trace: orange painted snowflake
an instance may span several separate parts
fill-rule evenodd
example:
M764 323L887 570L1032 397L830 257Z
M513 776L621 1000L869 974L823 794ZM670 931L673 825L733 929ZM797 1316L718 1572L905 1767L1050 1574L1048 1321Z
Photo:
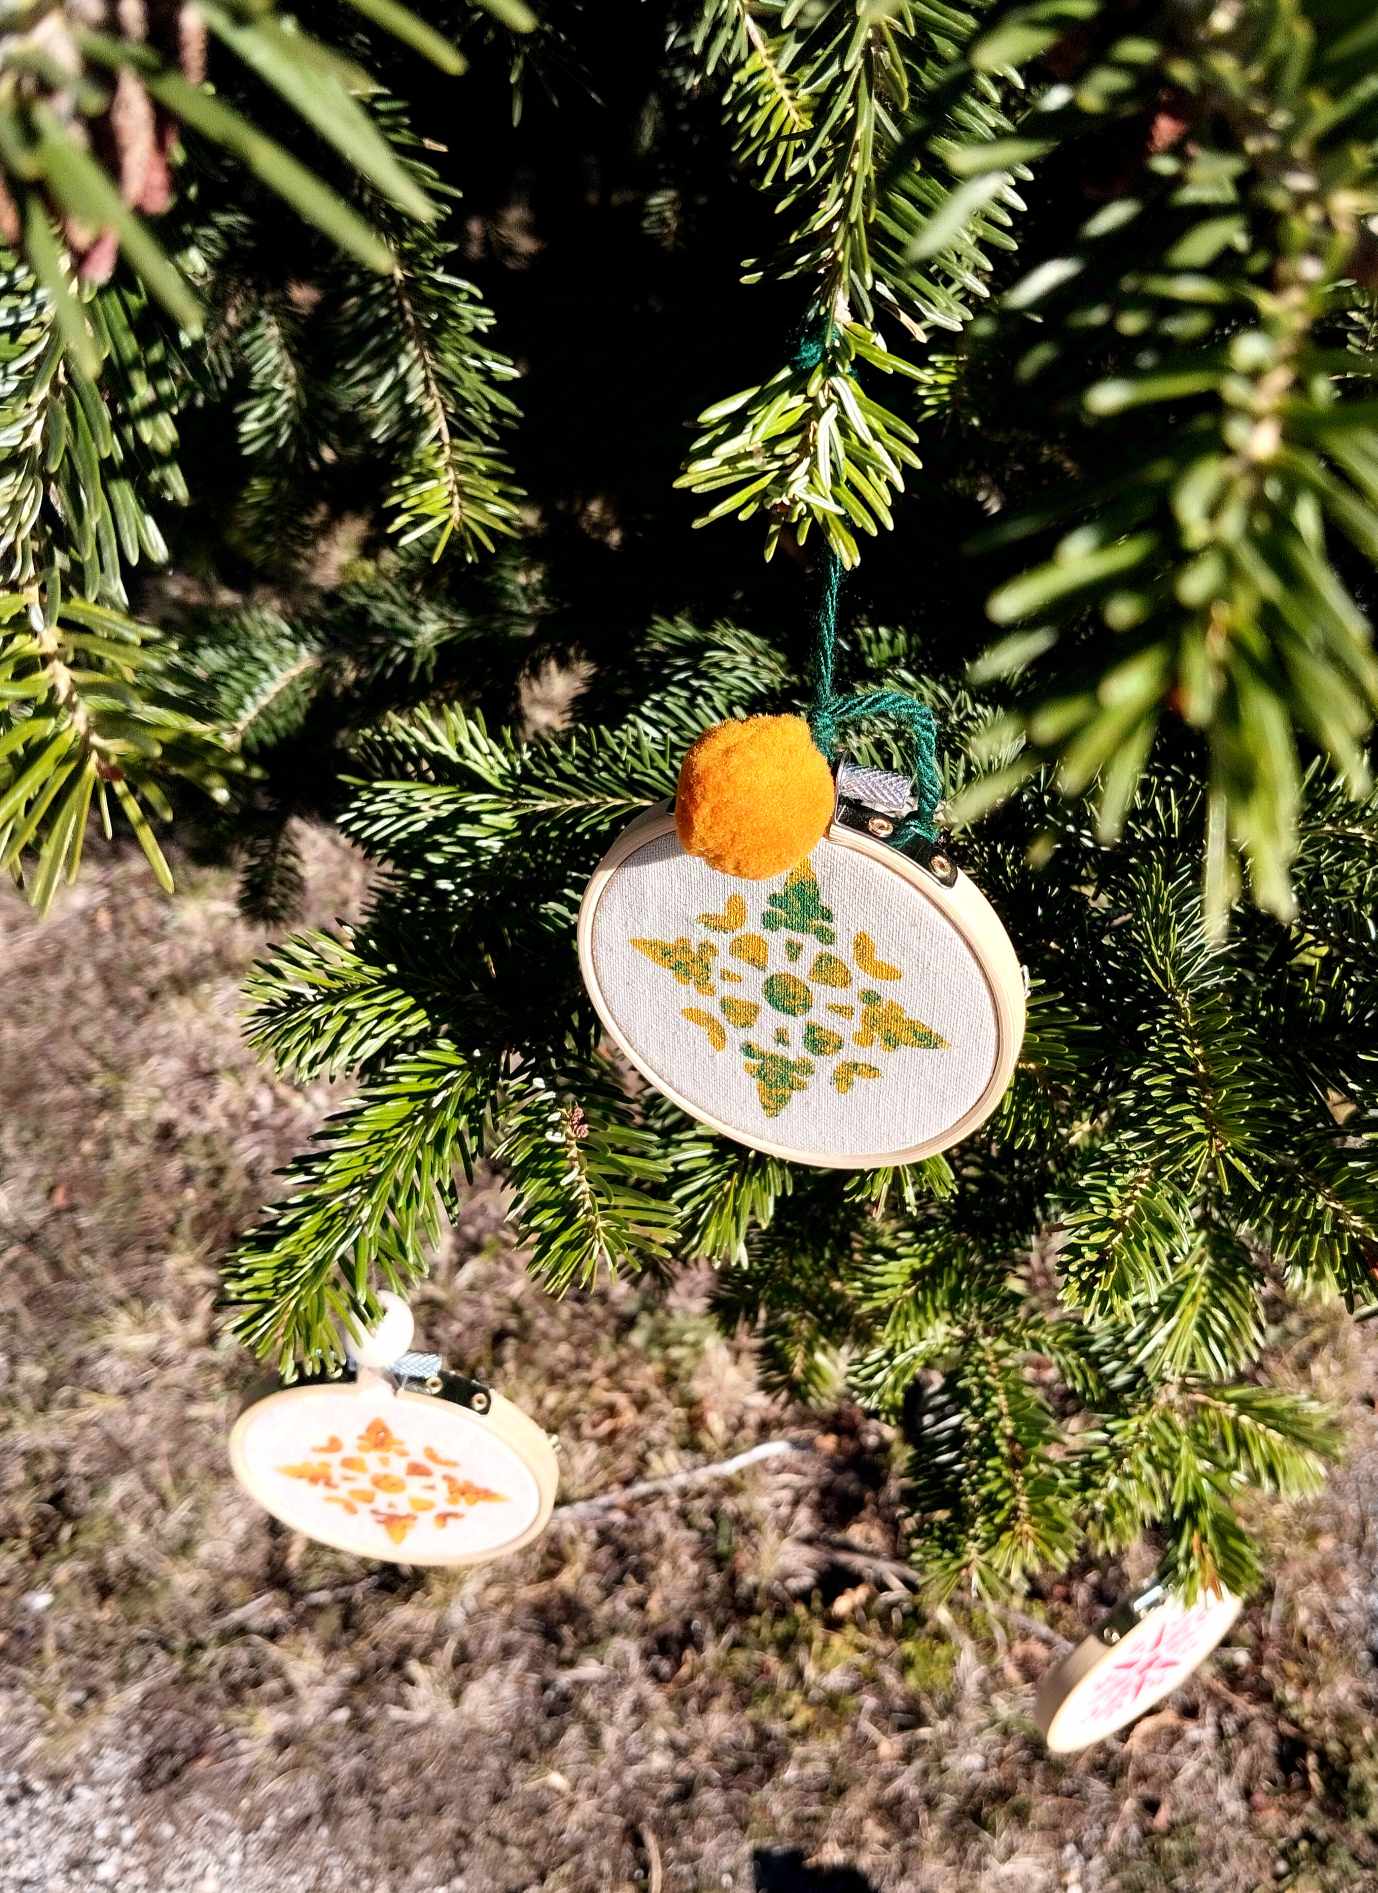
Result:
M310 1450L316 1457L278 1468L284 1475L323 1489L326 1501L353 1516L365 1509L394 1544L401 1544L416 1524L430 1515L438 1529L465 1518L469 1509L484 1503L505 1502L507 1495L454 1475L448 1468L461 1469L459 1463L427 1444L417 1453L378 1416L361 1429L353 1450L347 1452L342 1438L335 1434Z

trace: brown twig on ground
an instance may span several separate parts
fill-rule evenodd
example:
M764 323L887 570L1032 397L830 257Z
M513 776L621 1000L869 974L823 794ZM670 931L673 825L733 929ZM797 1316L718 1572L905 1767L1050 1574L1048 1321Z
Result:
M1264 1720L1290 1739L1309 1741L1306 1731L1281 1713L1274 1704L1252 1702L1236 1693L1216 1675L1208 1675L1198 1679L1205 1691L1228 1704L1248 1721Z
M812 1548L827 1552L834 1561L863 1575L883 1578L908 1590L916 1589L920 1582L918 1574L912 1567L902 1562L871 1551L843 1537L816 1535L804 1538L801 1542Z

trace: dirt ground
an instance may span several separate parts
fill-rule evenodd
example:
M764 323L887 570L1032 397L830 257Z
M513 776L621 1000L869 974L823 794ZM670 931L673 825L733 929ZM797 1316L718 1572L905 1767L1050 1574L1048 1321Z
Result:
M263 938L238 918L226 876L186 869L177 899L163 901L136 860L95 862L53 918L38 926L13 896L0 900L0 955L7 997L0 1049L0 1231L5 1287L0 1353L0 1886L5 1893L184 1892L627 1893L1030 1893L1378 1889L1378 1647L1376 1333L1321 1310L1283 1337L1290 1373L1341 1402L1352 1420L1350 1458L1320 1501L1268 1516L1276 1576L1203 1677L1127 1735L1066 1761L1046 1757L1028 1716L1037 1675L1145 1570L1084 1572L1002 1613L917 1608L895 1567L894 1503L880 1430L855 1411L789 1412L757 1389L749 1340L724 1341L708 1322L701 1277L664 1292L627 1284L556 1304L527 1283L494 1184L476 1187L416 1310L424 1342L493 1381L561 1435L563 1500L581 1501L517 1559L472 1574L375 1569L294 1538L258 1512L229 1479L224 1436L253 1368L216 1328L216 1258L331 1101L274 1083L238 1038L238 983ZM340 844L311 839L311 920L324 923L358 905L362 873ZM724 1459L766 1439L791 1445L740 1473L621 1502L619 1487Z

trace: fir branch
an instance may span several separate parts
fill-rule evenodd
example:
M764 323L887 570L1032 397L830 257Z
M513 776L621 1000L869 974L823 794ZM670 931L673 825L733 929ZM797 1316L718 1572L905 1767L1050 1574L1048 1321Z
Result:
M315 134L400 213L425 220L434 208L359 101L376 83L343 53L318 41L273 6L234 0L208 0L195 12L111 13L52 5L7 33L4 146L0 158L0 229L10 241L22 227L28 264L57 302L65 303L68 256L93 281L108 277L121 250L183 331L199 333L202 310L184 275L142 219L165 212L174 193L165 132L169 123L231 156L369 269L386 271L392 262L387 248L371 225L322 178L227 101L225 77L213 92L205 83L208 32L243 70L280 96L300 133ZM376 28L454 74L464 62L449 40L396 0L351 0ZM486 0L515 30L529 31L535 19L518 0ZM83 351L78 312L72 342ZM57 219L62 241L52 234L49 217Z
M865 1213L801 1176L790 1195L775 1198L772 1220L748 1233L745 1257L719 1277L714 1306L725 1324L751 1323L760 1339L762 1375L769 1385L815 1401L837 1397L845 1384L844 1353L854 1320L855 1291L849 1278L858 1225Z
M266 606L253 606L215 615L207 622L191 629L182 640L183 662L230 729L240 748L248 755L280 745L299 730L317 691L327 656L319 637L292 624L276 610Z
M1164 1290L1190 1249L1192 1198L1169 1167L1165 1174L1154 1150L1138 1137L1108 1140L1076 1178L1063 1223L1066 1243L1060 1256L1067 1300L1097 1322L1120 1317Z
M939 1393L920 1400L909 1429L912 1501L926 1528L920 1549L926 1586L938 1597L948 1596L960 1585L978 1594L1004 1595L1017 1588L1030 1570L1065 1564L1080 1539L1070 1479L1062 1463L1049 1452L1057 1435L1051 1412L1029 1382L1017 1357L984 1331L965 1330L961 1363Z
M677 744L685 747L714 722L778 707L797 691L797 675L778 647L762 636L731 623L715 622L707 632L714 653L711 667L703 665L705 630L684 620L653 620L640 649L615 676L599 678L599 707L607 717L641 729L655 747Z
M1186 1398L1193 1429L1201 1440L1213 1440L1227 1468L1245 1474L1256 1486L1291 1498L1316 1492L1323 1481L1325 1461L1339 1450L1339 1434L1333 1414L1314 1398L1251 1383L1206 1388L1193 1386Z
M500 386L516 376L515 364L484 341L494 319L473 285L446 267L454 251L442 234L419 225L397 225L388 296L378 296L370 279L358 272L336 318L340 359L346 364L342 399L358 414L375 455L382 454L390 469L388 529L401 547L424 543L434 563L452 543L471 561L516 531L521 496L499 442L518 409ZM453 203L457 193L443 185L395 101L375 108L402 170L440 203Z
M306 318L289 293L265 300L229 332L240 389L234 408L239 448L248 474L236 507L235 538L254 562L284 573L298 569L308 559L320 521L296 497L320 476L329 450L329 422L334 418L327 391L319 386L307 353Z
M396 969L366 958L350 936L313 932L294 936L276 946L270 959L257 963L244 988L250 1006L244 1030L251 1045L284 1075L303 1080L362 1070L408 1046L419 1047L433 1026L429 1012L413 995L396 986Z
M393 1059L355 1103L330 1117L307 1153L281 1174L293 1192L239 1243L227 1267L224 1293L238 1338L290 1377L299 1362L314 1371L342 1366L345 1331L351 1326L367 1326L379 1320L378 1285L404 1292L425 1273L424 1245L438 1239L443 1209L452 1205L456 1170L469 1176L484 1145L498 1074L475 1065L448 1044Z
M1284 1270L1289 1284L1298 1289L1326 1288L1340 1292L1351 1305L1372 1305L1378 1298L1378 1178L1372 1130L1346 1137L1336 1128L1297 1137L1291 1148L1278 1149L1261 1168L1259 1195L1249 1218Z
M1059 1136L1069 1116L1086 1109L1086 1100L1078 1096L1078 1087L1084 1080L1082 1052L1092 1035L1073 1007L1041 983L1031 985L1027 996L1025 1032L1015 1076L998 1110L998 1130L1018 1148Z
M1020 125L1019 151L1117 167L1114 191L1029 263L993 324L992 345L1013 344L1036 316L1038 339L1022 349L1016 376L1066 421L1060 452L1071 479L994 527L984 545L1038 553L989 598L993 620L1035 626L1047 642L1022 691L1025 728L1034 756L1057 759L1060 785L1071 795L1097 784L1103 833L1117 834L1142 782L1165 710L1203 732L1209 755L1205 897L1210 927L1219 932L1238 888L1241 856L1257 902L1289 917L1304 743L1325 752L1356 795L1368 786L1363 740L1378 702L1378 669L1366 615L1343 574L1347 544L1364 564L1378 553L1378 479L1365 438L1373 407L1353 394L1353 355L1336 360L1323 335L1365 218L1378 208L1371 107L1349 69L1330 64L1334 23L1317 26L1302 0L1280 0L1266 28L1252 8L1146 7L1137 20L1131 56L1110 3L1086 8L1075 84L1049 87ZM971 50L979 64L1011 44L1046 46L1051 25L1016 12ZM955 154L971 179L1001 174L1011 142L998 136Z
M128 603L126 568L166 558L166 547L150 503L186 500L186 490L177 461L176 414L182 398L166 344L139 292L110 287L79 307L87 344L84 355L65 343L55 298L18 258L0 248L0 436L5 448L0 474L0 580L23 587L67 579L94 602L123 607Z
M471 560L480 550L492 552L496 537L514 534L519 494L509 486L507 461L484 445L487 429L476 439L456 435L462 409L446 396L438 352L447 346L457 357L460 347L452 337L437 338L434 350L419 312L419 299L399 268L393 279L399 322L415 368L424 423L408 468L395 479L390 496L395 515L389 530L399 534L400 547L437 534L430 556L438 561L454 536ZM487 350L481 360L492 377L516 372L506 360ZM471 306L469 324L456 324L467 346L465 367L475 351L470 338L482 326ZM437 275L434 285L474 295L467 285ZM515 412L511 405L490 395L488 405L496 411ZM445 308L452 321L455 310L465 306L451 294ZM477 433L475 403L463 415Z
M979 1570L973 1565L973 1580L992 1572L1001 1580L1018 1580L1028 1572L1064 1561L1079 1536L1065 1474L1050 1450L1056 1436L1050 1411L1014 1362L985 1335L967 1333L968 1351L959 1375L963 1400L970 1417L979 1416L985 1435L980 1461L973 1451L967 1481L969 1514L982 1530Z
M818 8L744 6L740 32L724 32L715 8L706 13L697 42L738 60L726 103L738 126L738 155L777 195L777 208L792 224L792 234L769 263L747 264L746 280L804 278L811 286L806 348L769 380L704 410L699 437L678 483L701 495L723 494L695 523L765 514L768 558L787 528L801 544L814 526L845 565L858 562L858 538L893 526L892 501L919 462L914 428L870 392L874 374L920 377L911 347L933 325L960 330L991 266L984 246L1009 244L1006 229L1021 203L1010 179L1001 178L970 203L946 183L943 135L921 143L905 135L912 102L937 86L940 73L976 22L972 13L904 4L878 11L855 0L832 0ZM941 131L992 135L1006 129L995 88L983 79L975 84ZM940 204L959 207L941 232L929 214ZM892 348L878 326L883 314L899 327L898 345ZM785 71L793 90L781 93Z
M791 1194L794 1174L788 1164L725 1139L685 1135L676 1113L656 1112L657 1123L666 1142L673 1135L671 1163L675 1180L673 1196L683 1221L683 1254L729 1265L745 1263L748 1232L769 1227L779 1198Z
M480 716L453 708L392 721L363 747L360 758L374 775L342 818L342 826L360 843L395 860L419 857L439 839L477 865L525 822L557 823L570 834L604 834L674 791L676 760L662 747L652 745L644 730L576 732L528 743L509 731L490 734ZM377 779L406 771L408 758L424 763L427 780Z
M678 1226L675 1207L660 1194L669 1172L656 1136L634 1124L628 1104L606 1082L584 1089L579 1101L564 1096L540 1079L524 1076L511 1089L502 1114L502 1135L493 1155L513 1186L512 1215L518 1229L531 1245L531 1268L552 1292L561 1293L573 1286L592 1287L602 1273L663 1263Z
M238 764L222 733L196 717L162 642L151 629L90 601L68 599L56 621L48 621L33 596L0 596L0 866L23 874L27 894L40 913L47 911L61 883L75 879L94 802L109 834L111 798L119 805L161 885L170 891L173 881L144 805L164 819L171 813L161 782L182 778L222 802L229 797L228 775Z
M1151 1377L1161 1379L1197 1375L1224 1378L1250 1363L1260 1351L1264 1334L1263 1314L1259 1303L1257 1259L1242 1242L1220 1228L1207 1228L1161 1289L1151 1297L1143 1317L1125 1332L1124 1351Z
M238 895L240 910L247 918L276 930L299 913L305 893L306 879L301 851L292 821L280 810L269 808L264 819L245 829L241 819L237 843L241 867Z

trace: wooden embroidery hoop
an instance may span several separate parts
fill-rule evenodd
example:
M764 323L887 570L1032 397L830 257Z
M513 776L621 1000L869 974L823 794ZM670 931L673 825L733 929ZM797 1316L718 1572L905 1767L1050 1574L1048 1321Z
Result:
M1072 1649L1043 1675L1037 1693L1033 1717L1052 1753L1075 1753L1122 1729L1181 1687L1229 1632L1243 1608L1243 1600L1225 1591L1212 1599L1199 1600L1197 1608L1208 1603L1214 1613L1191 1661L1179 1666L1161 1686L1151 1688L1132 1700L1122 1715L1114 1715L1089 1733L1076 1723L1079 1696L1105 1665L1151 1637L1155 1622L1165 1609L1176 1608L1160 1584L1156 1584L1121 1605L1099 1628Z
M287 1526L333 1548L382 1562L449 1567L474 1566L504 1558L524 1548L547 1528L558 1488L558 1464L553 1443L537 1423L503 1395L453 1375L437 1374L421 1388L395 1388L384 1376L361 1369L356 1380L332 1378L282 1387L273 1382L269 1391L250 1397L237 1419L228 1443L231 1465L237 1481L264 1509ZM365 1395L380 1390L389 1406L394 1401L420 1418L432 1419L438 1406L445 1408L450 1426L480 1429L510 1450L532 1476L538 1492L538 1512L517 1535L494 1546L467 1552L453 1552L445 1546L363 1550L342 1524L334 1531L328 1518L307 1528L278 1508L271 1484L272 1466L252 1463L247 1438L269 1409L294 1409L309 1419L311 1408L327 1396L335 1398L355 1388Z
M854 828L834 821L824 839L862 854L915 888L958 933L974 958L990 994L996 1026L996 1052L990 1076L979 1098L948 1129L908 1149L833 1156L743 1133L681 1095L667 1079L636 1052L623 1035L598 979L593 952L593 931L598 902L615 874L631 854L676 831L673 812L660 808L639 817L616 840L595 871L583 896L578 923L578 953L584 984L608 1033L637 1070L679 1109L716 1132L777 1158L816 1167L856 1169L915 1162L952 1146L977 1128L995 1108L1013 1076L1023 1038L1025 1018L1025 982L1022 968L998 915L974 883L958 870L949 885L910 857Z

